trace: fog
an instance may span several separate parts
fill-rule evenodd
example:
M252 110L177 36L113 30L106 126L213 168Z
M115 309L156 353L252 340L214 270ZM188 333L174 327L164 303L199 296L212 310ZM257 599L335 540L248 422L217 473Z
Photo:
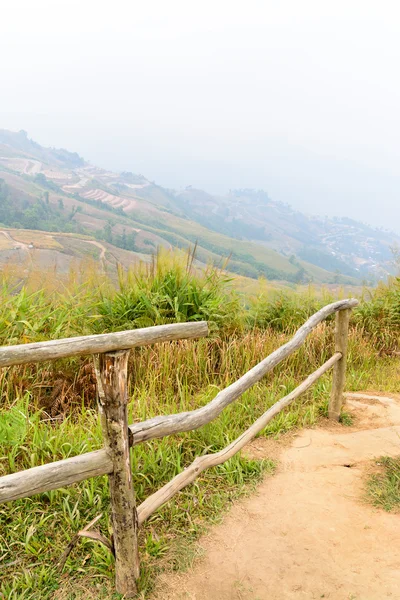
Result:
M311 213L349 216L400 231L399 172L400 146L400 80L398 76L400 53L400 9L396 1L352 0L329 2L301 0L229 1L225 0L179 1L85 1L1 0L2 25L0 39L0 128L28 131L29 136L44 145L65 147L106 168L141 173L158 184L179 189L189 184L219 194L236 187L264 188L271 197Z

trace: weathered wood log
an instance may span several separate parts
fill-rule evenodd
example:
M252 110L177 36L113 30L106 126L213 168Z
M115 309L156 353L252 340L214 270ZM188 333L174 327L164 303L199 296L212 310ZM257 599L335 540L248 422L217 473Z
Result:
M332 388L328 410L328 415L330 419L339 420L343 401L343 394L345 383L346 365L347 357L348 335L349 323L351 311L348 309L339 312L336 316L335 331L335 351L342 353L342 358L335 366L333 374L333 379Z
M341 353L335 353L332 357L289 394L277 402L267 411L248 429L234 441L222 450L216 453L197 457L190 466L176 476L169 482L152 495L147 498L137 509L139 520L139 526L157 510L164 504L172 498L182 489L194 481L205 470L223 463L227 461L238 452L247 444L279 413L313 385L321 376L341 360Z
M207 322L195 322L191 323L178 323L104 334L85 336L10 346L0 346L0 367L39 362L87 354L96 354L115 351L167 341L205 337L208 333L208 327Z
M129 354L129 350L107 353L99 355L99 367L102 392L99 399L99 403L102 416L102 424L105 446L113 465L113 469L109 476L112 524L115 555L116 585L117 592L128 598L134 597L137 591L136 582L139 576L139 560L137 539L138 521L133 487L128 436L127 409L128 394L127 389L127 369Z
M301 346L308 335L316 326L328 316L336 312L357 306L358 300L350 299L328 305L314 315L300 328L292 339L254 367L237 381L217 394L215 398L205 406L195 410L171 415L156 417L130 426L132 445L148 440L199 428L215 419L223 410L227 406L242 395L250 387ZM112 467L111 462L105 450L99 450L68 459L44 465L0 478L0 502L5 502L70 485L93 476L111 473Z
M111 473L113 468L111 459L105 450L101 449L66 459L42 465L1 477L0 478L0 503L11 501L71 485L89 478L106 474Z

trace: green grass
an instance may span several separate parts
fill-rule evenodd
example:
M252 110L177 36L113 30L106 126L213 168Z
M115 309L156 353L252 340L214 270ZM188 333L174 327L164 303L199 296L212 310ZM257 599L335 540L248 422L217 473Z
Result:
M400 510L400 458L382 457L375 463L379 468L379 472L370 477L367 483L367 498L375 507L382 508L388 512Z
M233 291L224 274L212 269L202 273L193 267L193 257L164 257L148 268L142 267L121 278L117 290L104 280L78 285L73 280L61 289L12 288L6 280L0 290L0 339L7 345L174 321L206 319L213 325L209 339L181 341L132 350L129 366L129 421L140 421L159 414L168 414L200 407L283 343L306 318L331 298L314 295L311 290L300 296L284 294L256 298L247 303ZM55 565L72 536L99 513L104 513L99 526L103 534L110 537L109 493L107 477L97 477L76 485L0 506L0 598L27 599L118 598L113 593L113 560L105 548L84 538L71 554L61 576ZM0 476L102 447L102 440L91 382L87 375L87 359L75 359L4 369L0 375ZM198 430L142 444L132 450L133 482L139 503L190 464L196 456L220 450L237 437L278 399L286 395L333 353L333 322L318 326L303 347L229 407L214 422ZM249 492L265 474L274 472L272 460L255 461L238 454L225 464L201 474L199 479L159 510L143 525L140 535L141 578L139 583L141 598L147 597L158 572L187 567L195 553L195 539L213 523L218 521L236 498ZM399 368L398 359L375 351L371 323L364 319L363 307L350 330L347 389L397 390ZM310 390L268 424L261 435L274 438L292 429L314 425L326 415L332 378L328 373ZM57 381L67 383L62 422L48 420L48 412ZM342 414L343 425L350 425L348 415ZM392 337L397 331L393 320Z
M104 513L100 528L106 536L110 535L108 482L106 477L97 477L69 488L46 493L0 506L0 553L3 568L0 577L0 592L7 598L36 598L39 589L41 598L50 598L63 581L55 568L55 564L72 535L99 513ZM250 489L264 473L273 471L272 461L253 461L237 456L228 462L207 473L152 517L141 532L140 543L142 565L141 588L143 592L150 588L156 572L163 568L178 568L184 561L191 544L208 525L217 521L233 500ZM101 446L101 435L96 411L83 410L54 427L27 412L27 403L21 401L0 414L0 431L2 435L2 453L1 472L13 471L86 452ZM239 419L234 427L227 429L227 417L216 428L211 427L179 436L141 445L132 451L133 482L138 503L142 501L151 493L178 473L199 454L215 451L241 430ZM109 583L113 575L113 559L103 547L85 540L71 553L64 572L79 582ZM134 407L137 401L130 404L131 413ZM19 562L13 565L16 556Z

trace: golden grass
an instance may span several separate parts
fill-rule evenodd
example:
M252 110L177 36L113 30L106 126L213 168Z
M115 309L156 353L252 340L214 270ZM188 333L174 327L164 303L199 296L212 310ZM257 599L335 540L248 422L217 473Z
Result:
M29 245L31 243L36 247L42 249L61 249L64 247L54 239L53 234L45 233L47 232L28 230L8 230L13 239L19 242L21 242Z
M4 235L2 234L0 234L0 251L3 250L9 250L14 248L15 244Z

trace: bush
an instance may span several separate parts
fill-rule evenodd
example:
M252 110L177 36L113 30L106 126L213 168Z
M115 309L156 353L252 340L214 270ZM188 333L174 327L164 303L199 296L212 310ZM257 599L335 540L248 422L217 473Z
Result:
M381 283L373 290L365 290L362 300L357 308L354 312L355 321L362 331L368 338L373 340L375 345L378 350L393 350L399 347L400 329L400 277L391 278L387 283Z
M176 322L184 322L208 320L211 328L228 331L238 326L241 314L240 304L238 295L228 287L230 281L221 270L211 266L202 272L194 266L194 252L180 253L160 250L150 265L142 264L127 273L119 270L119 290L113 294L103 294L98 309L100 318L96 323L96 330L120 330Z
M327 304L334 300L326 294L318 297L310 287L307 293L284 292L261 294L252 299L249 308L247 319L249 325L253 327L263 328L269 328L284 333L293 333L312 315Z

